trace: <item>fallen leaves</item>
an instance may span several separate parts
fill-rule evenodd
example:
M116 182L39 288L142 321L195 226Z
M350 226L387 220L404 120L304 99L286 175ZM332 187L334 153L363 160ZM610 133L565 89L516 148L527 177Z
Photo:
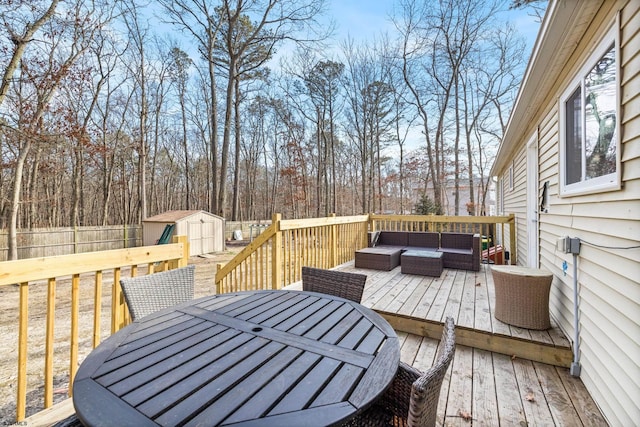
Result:
M459 416L465 421L472 421L472 416L470 412L462 410L459 410Z

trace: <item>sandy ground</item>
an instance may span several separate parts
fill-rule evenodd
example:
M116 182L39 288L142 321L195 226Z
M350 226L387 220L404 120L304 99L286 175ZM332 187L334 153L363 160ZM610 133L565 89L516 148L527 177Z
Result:
M18 286L5 286L0 289L0 337L2 345L0 349L0 425L11 425L15 422L18 355L17 357L19 298ZM27 417L44 409L44 357L45 351L47 282L29 284L29 318L27 376ZM70 279L57 280L55 306L56 316L54 330L55 340L54 351L55 355L54 368L54 404L68 397L69 382L68 371L70 324ZM217 263L224 264L246 246L246 242L230 242L225 252L210 254L205 257L191 257L188 263L196 265L196 280L195 297L204 296L215 292L214 279ZM80 293L79 350L78 362L82 362L92 349L94 276L81 277ZM113 272L104 272L101 324L101 340L107 338L110 333L111 284L113 283ZM130 272L123 269L121 274L126 277Z

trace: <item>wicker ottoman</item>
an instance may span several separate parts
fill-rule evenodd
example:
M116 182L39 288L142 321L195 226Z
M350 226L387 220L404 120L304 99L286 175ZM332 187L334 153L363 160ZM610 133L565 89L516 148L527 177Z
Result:
M401 272L407 274L424 275L438 277L442 274L443 269L442 252L427 251L419 250L408 250L401 254Z
M355 253L355 268L362 268L384 270L389 271L396 267L400 264L400 255L403 249L399 247L372 247L358 250Z
M505 323L524 328L542 330L550 328L549 305L549 297L550 289L554 274L546 270L506 265L492 265L491 269L495 287L495 318Z

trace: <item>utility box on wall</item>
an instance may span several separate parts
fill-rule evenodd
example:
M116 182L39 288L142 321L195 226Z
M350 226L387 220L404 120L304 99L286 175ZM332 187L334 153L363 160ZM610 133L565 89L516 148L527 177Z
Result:
M192 256L215 252L225 251L225 242L224 238L225 222L224 218L218 216L202 210L177 210L175 211L168 211L161 214L150 217L142 221L143 231L143 243L145 246L158 244L158 241L161 237L167 225L175 224L172 235L183 235L187 236L189 243L189 255Z

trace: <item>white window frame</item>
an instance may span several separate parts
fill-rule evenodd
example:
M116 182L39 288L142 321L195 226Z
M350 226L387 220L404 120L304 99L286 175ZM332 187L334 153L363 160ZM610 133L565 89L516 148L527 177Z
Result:
M560 187L559 196L563 197L617 190L621 189L621 147L620 138L621 134L620 79L621 74L620 59L619 37L617 31L618 23L616 18L616 23L610 28L592 52L571 83L562 94L559 101L559 176ZM584 111L585 87L583 83L586 75L593 69L595 65L610 48L613 43L615 54L616 76L615 80L616 92L615 104L616 108L616 130L615 134L616 154L616 169L613 173L590 179L582 179L577 183L566 184L566 127L567 122L565 105L567 100L580 88L581 93L582 109L581 117L583 129L583 145L582 156L584 162Z

